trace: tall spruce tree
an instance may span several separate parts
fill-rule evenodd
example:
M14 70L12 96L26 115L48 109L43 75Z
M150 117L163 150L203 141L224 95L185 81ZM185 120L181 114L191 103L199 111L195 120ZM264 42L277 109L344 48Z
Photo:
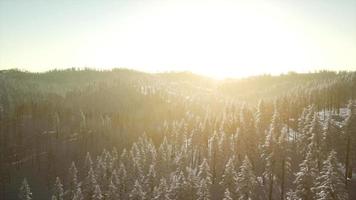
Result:
M327 159L327 160L324 161L322 169L313 189L316 193L316 199L321 200L327 200L331 199L336 200L347 200L348 198L348 194L346 189L345 188L344 178L336 156L336 152L335 151L331 151Z
M23 181L21 186L19 192L18 196L20 200L31 200L32 198L32 194L28 183L26 177Z

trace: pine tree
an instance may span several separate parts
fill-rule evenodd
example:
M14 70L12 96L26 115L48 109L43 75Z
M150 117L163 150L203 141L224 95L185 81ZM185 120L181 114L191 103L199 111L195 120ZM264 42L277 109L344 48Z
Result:
M20 200L31 200L32 198L32 194L28 183L26 179L27 178L25 178L22 183L21 187L20 188L19 194L18 196Z
M260 143L263 144L265 137L265 130L267 129L268 123L268 119L266 111L265 104L263 101L264 100L260 100L258 104L256 113L255 114L255 122L256 132L259 139L260 137Z
M302 116L303 120L298 125L299 134L298 141L298 150L300 154L304 158L309 151L309 149L308 145L310 144L310 140L313 132L315 132L313 130L317 124L318 123L315 123L317 118L315 118L316 114L315 109L313 105L309 106L308 106L303 113L304 116ZM313 126L314 125L314 128L312 128ZM314 119L314 123L313 122Z
M212 183L212 174L211 174L209 165L206 159L205 158L199 167L199 170L198 175L200 178L201 179L206 179L206 183L209 187Z
M84 163L84 171L85 169L84 173L88 173L91 167L92 168L93 166L93 162L91 156L89 152L87 152Z
M352 167L351 169L352 163L351 164L352 159L351 158L356 155L352 155L352 153L356 153L352 151L352 146L356 145L356 107L355 103L351 100L350 100L348 105L349 113L348 117L346 118L344 123L345 123L344 127L346 135L346 148L345 169L345 183L348 184L348 178L352 178Z
M257 179L252 168L252 166L247 156L246 156L241 166L236 178L236 183L237 187L236 191L240 200L243 200L256 199L256 196L253 196L256 194L255 190L257 186Z
M162 178L160 181L160 182L159 186L154 188L153 197L152 199L155 200L170 200L169 186L167 184L166 179Z
M77 191L77 189L79 186L77 174L78 174L78 171L76 167L74 162L72 162L71 167L69 169L69 182L68 195L69 197L73 197L74 195Z
M212 183L214 183L217 176L217 170L219 154L219 146L217 133L215 132L212 137L208 140L208 154L210 162L210 166L212 171L211 173L212 173L211 179Z
M106 150L105 149L102 156L98 156L96 163L95 170L95 174L96 180L99 185L103 186L108 185L104 183L107 183L107 171L106 164L104 159L106 152Z
M136 180L133 188L129 195L129 199L132 200L145 200L146 198L146 194L143 190L141 184Z
M236 171L235 170L234 162L234 158L230 158L227 163L225 167L224 172L222 176L222 181L221 179L220 185L222 185L222 186L230 191L235 191L236 185L235 179L234 179L237 175Z
M272 131L269 131L266 137L265 143L262 148L263 148L263 152L261 156L262 158L265 162L265 170L263 174L263 177L267 179L269 181L268 185L269 189L268 200L272 200L272 196L273 190L275 171L276 159L276 144L277 142L275 137Z
M309 134L310 136L308 148L310 150L312 158L313 159L316 161L317 165L317 168L320 172L321 166L321 161L323 158L322 151L321 153L322 147L321 149L322 135L322 129L320 124L319 117L317 113L315 113L313 117L313 121L311 123L310 132Z
M233 200L233 199L230 192L228 188L226 188L224 194L223 200Z
M79 186L76 190L76 191L73 196L72 199L73 200L84 200L84 197L80 188Z
M110 183L108 187L108 190L106 195L105 200L114 200L118 199L117 187L116 186L111 180Z
M187 167L186 172L187 170L187 176L186 181L188 186L187 196L188 194L191 198L192 199L196 199L197 197L197 189L199 188L200 184L200 177L198 175L198 169L196 168Z
M288 181L288 176L291 172L291 160L290 156L291 152L288 143L288 132L287 128L283 128L277 144L277 153L276 151L277 157L277 164L276 168L277 172L277 176L279 180L280 184L280 192L281 190L280 198L281 200L285 199L286 181L287 179Z
M155 165L151 165L149 171L149 172L145 178L144 182L146 190L150 196L153 192L154 187L156 184L156 172L154 166Z
M128 181L127 172L123 163L121 163L119 168L116 173L118 178L114 178L116 186L118 189L118 194L121 199L123 199L127 198L128 189Z
M171 199L187 199L188 197L187 193L188 189L188 185L183 172L182 171L178 171L180 172L177 172L173 175L169 191Z
M209 183L208 185L208 181L207 179L203 179L200 181L200 185L198 189L197 196L198 194L198 199L196 200L210 200L210 192L208 187Z
M339 162L337 160L336 153L335 151L331 151L326 161L324 161L322 170L318 178L317 177L317 182L315 185L314 190L316 193L316 199L321 200L327 200L331 199L338 200L347 200L348 198L348 193L346 189L345 188L344 178L339 166L338 167Z
M100 187L101 186L97 185L96 184L94 192L91 199L94 200L99 200L103 199L103 197L102 193L100 189Z
M91 167L88 172L88 174L84 181L83 189L84 193L84 195L85 199L89 199L92 198L93 195L97 185L98 185L97 183L95 174L93 168Z
M300 164L300 168L298 173L296 174L296 178L294 182L296 186L295 195L298 199L303 200L311 200L315 199L315 194L312 190L313 185L318 173L317 170L317 163L313 160L310 152L308 152L306 157L304 161Z
M53 190L53 196L55 196L57 200L63 200L64 193L63 186L61 182L59 177L56 177L56 179Z

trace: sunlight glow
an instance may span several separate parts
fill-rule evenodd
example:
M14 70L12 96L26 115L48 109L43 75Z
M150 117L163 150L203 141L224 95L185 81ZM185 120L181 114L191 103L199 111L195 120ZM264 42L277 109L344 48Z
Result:
M329 23L309 20L303 17L300 12L295 11L287 4L282 2L274 3L255 0L247 1L212 0L208 1L193 0L189 1L184 0L178 1L172 0L158 1L130 1L126 7L108 12L103 20L83 30L81 34L67 38L51 39L51 44L41 43L29 52L13 49L16 54L8 63L17 63L21 66L29 66L37 70L45 66L60 67L89 67L103 69L109 69L115 67L126 67L151 72L174 71L182 71L187 70L217 78L230 77L240 77L265 73L276 74L291 71L305 72L320 69L332 69L336 66L341 70L353 69L350 65L356 63L356 44L348 41L356 41L356 38L330 37L326 34L333 35L337 30L330 30L321 35L320 30L327 30Z
M187 70L218 78L232 76L244 76L265 73L280 73L289 70L304 71L323 61L323 52L310 37L306 37L304 32L298 31L295 25L299 23L292 16L278 8L268 4L255 4L241 3L237 5L232 2L224 1L224 3L199 5L189 4L174 4L170 3L155 5L151 5L150 9L139 10L128 17L126 21L111 21L106 28L90 36L88 46L80 52L82 60L89 66L96 66L109 67L117 65L135 68L139 66L141 70L150 71L163 71L167 68L171 70ZM309 51L319 50L320 54L311 54ZM290 68L285 69L286 65Z

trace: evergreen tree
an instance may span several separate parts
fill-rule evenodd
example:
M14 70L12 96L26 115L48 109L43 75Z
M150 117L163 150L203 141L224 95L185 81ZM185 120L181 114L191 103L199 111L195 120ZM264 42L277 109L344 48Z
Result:
M89 152L87 152L84 163L84 171L85 169L84 173L88 173L88 171L91 170L89 169L93 167L93 162L91 156Z
M219 151L219 143L217 134L216 131L210 139L209 138L208 145L208 154L210 162L211 171L212 175L211 178L212 183L214 183L217 176L217 174L218 168L217 170L218 165Z
M143 190L141 184L136 180L133 188L129 195L129 199L132 200L145 200L146 198L146 194Z
M79 186L76 190L76 191L73 196L72 199L73 200L84 200L84 197L80 188Z
M322 170L318 178L317 177L317 182L315 185L314 190L316 193L316 199L321 200L327 200L331 199L338 200L347 200L348 198L348 194L346 189L345 188L344 178L339 166L338 167L339 163L337 160L336 153L335 151L331 151L326 161L324 161Z
M94 191L91 199L94 200L102 200L103 198L102 191L101 193L100 187L101 186L97 185L96 184L95 189Z
M173 175L170 187L170 191L169 189L171 199L185 199L189 198L187 194L188 189L188 185L185 178L184 174L182 171L178 171L180 172L177 172Z
M53 190L53 196L55 196L57 200L63 200L64 193L63 186L61 182L59 177L56 177L56 179Z
M186 179L188 187L187 195L191 197L191 199L196 199L197 197L197 189L199 188L200 184L200 179L198 175L198 169L196 168L187 167L186 172L187 170L187 177Z
M27 178L25 178L22 183L21 187L20 188L19 194L18 196L20 200L31 200L32 198L32 194L28 183L26 179Z
M313 160L310 152L308 152L306 157L304 161L300 164L300 168L298 173L296 174L296 178L294 182L295 186L296 184L295 195L296 197L301 200L311 200L315 199L316 195L315 194L312 190L312 188L317 177L318 173L317 167L317 163Z
M221 179L220 185L222 185L222 186L230 191L235 191L236 185L235 178L237 175L236 171L235 170L234 162L234 158L230 158L225 167L224 172L222 176L222 181Z
M349 114L344 123L345 123L344 127L346 135L346 148L345 169L345 183L348 184L348 178L350 178L351 180L352 174L352 167L351 169L352 164L351 162L352 160L351 158L356 157L356 156L351 154L356 154L355 149L351 148L356 145L356 108L354 101L350 100L348 106Z
M96 177L93 168L91 167L88 172L88 174L84 181L83 189L84 191L84 195L85 199L91 199L98 184L96 180Z
M255 190L257 186L257 179L252 168L252 166L247 156L246 156L241 166L236 178L236 183L237 187L236 191L238 196L240 200L243 200L256 199L256 192Z
M322 135L322 129L320 124L319 117L317 113L315 113L313 119L313 120L311 123L311 127L309 133L310 136L308 148L312 155L311 154L313 160L315 160L317 164L317 168L320 172L321 166L321 161L323 158L322 151L321 153L322 147L321 149Z
M118 194L121 199L127 198L128 189L129 180L128 182L127 172L123 163L121 163L119 168L115 174L117 174L117 176L116 178L114 174L114 184L115 182L117 189L118 187Z
M72 198L77 191L77 189L79 186L77 174L78 174L78 171L76 167L74 162L72 162L71 167L69 169L69 181L68 196Z
M223 200L233 200L233 197L232 199L231 194L228 188L226 188L224 194Z
M206 159L205 158L199 167L199 170L198 175L200 178L201 179L206 179L206 183L209 187L212 183L212 174L211 174L209 165Z
M281 200L285 199L286 182L288 179L288 175L292 173L291 164L291 160L290 155L291 153L290 148L288 144L288 132L287 128L283 128L280 136L278 140L277 147L276 158L277 156L277 164L276 168L277 172L277 176L279 180L280 184L280 189L281 193L280 198Z
M117 187L115 185L111 180L110 183L108 187L108 190L106 195L105 200L114 200L118 199Z
M160 181L160 182L159 186L154 188L153 196L153 200L170 200L169 186L167 184L166 179L162 178Z
M208 185L208 180L206 179L202 179L200 182L200 186L199 186L197 194L198 198L197 200L210 200L210 192L208 187L209 183Z
M154 166L155 165L151 165L149 171L149 172L145 178L144 182L146 190L144 191L147 191L149 195L152 195L154 188L154 187L156 184L156 172ZM149 196L148 198L150 198Z
M266 178L269 183L268 184L269 189L267 190L269 191L268 198L270 200L272 200L273 189L274 183L275 170L275 166L277 161L276 154L276 148L277 148L276 144L277 142L275 137L272 131L269 131L266 137L265 143L263 146L263 152L261 156L262 158L265 162L265 170L262 177Z
M263 144L265 137L265 130L267 129L268 125L268 116L267 116L265 104L263 100L260 100L258 104L256 113L255 114L255 121L256 131L257 135L260 140L260 143Z

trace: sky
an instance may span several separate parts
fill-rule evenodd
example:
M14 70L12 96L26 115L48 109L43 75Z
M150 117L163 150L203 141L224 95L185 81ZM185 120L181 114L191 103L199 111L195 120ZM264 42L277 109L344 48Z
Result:
M356 70L356 0L203 0L44 0L0 0L0 69L17 68L30 71L40 72L49 70L75 67L82 68L87 67L99 69L109 69L115 67L129 68L150 72L177 71L189 71L214 77L240 77L261 74L277 74L291 71L302 72L309 72L323 69L332 70Z

